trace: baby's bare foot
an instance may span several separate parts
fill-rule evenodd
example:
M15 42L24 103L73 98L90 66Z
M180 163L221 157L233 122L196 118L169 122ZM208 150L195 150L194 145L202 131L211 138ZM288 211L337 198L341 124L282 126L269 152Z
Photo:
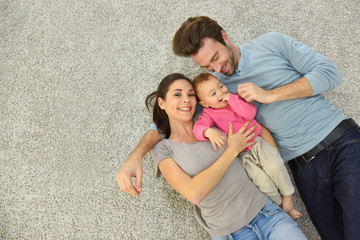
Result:
M291 210L287 212L293 220L297 219L303 216L303 214L297 210L293 208L292 210L291 208Z

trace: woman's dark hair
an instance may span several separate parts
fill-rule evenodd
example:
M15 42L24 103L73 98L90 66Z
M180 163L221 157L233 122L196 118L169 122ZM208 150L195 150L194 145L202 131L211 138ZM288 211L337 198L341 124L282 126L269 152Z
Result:
M161 134L165 134L165 135L167 139L170 135L170 125L169 121L168 116L165 111L161 109L159 105L157 100L159 97L165 100L166 100L166 95L168 92L170 85L177 80L182 79L187 80L191 85L191 80L182 74L176 73L172 73L174 74L170 74L163 78L161 82L160 82L156 91L150 94L146 97L145 104L148 110L151 111L151 108L153 108L153 121L156 125L158 129Z

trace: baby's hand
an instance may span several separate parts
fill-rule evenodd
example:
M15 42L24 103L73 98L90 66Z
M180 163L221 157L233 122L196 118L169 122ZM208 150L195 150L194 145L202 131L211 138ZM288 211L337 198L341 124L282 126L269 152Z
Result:
M217 150L216 146L218 146L221 150L223 145L226 143L226 139L224 135L218 131L214 129L210 128L209 128L204 131L204 136L209 139L212 144L213 148L216 150Z
M226 93L222 98L223 101L227 101L228 102L231 96L231 93Z

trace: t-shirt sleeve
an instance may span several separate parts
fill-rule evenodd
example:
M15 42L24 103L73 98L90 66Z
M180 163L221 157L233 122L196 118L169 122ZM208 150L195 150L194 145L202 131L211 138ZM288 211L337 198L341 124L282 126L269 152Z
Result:
M164 140L162 140L156 144L152 150L152 154L154 161L154 165L156 173L156 177L160 177L161 175L161 173L158 166L161 161L168 158L172 158L172 152L171 150Z
M155 130L155 131L159 132L159 133L161 137L161 139L165 139L165 134L161 134L158 129L155 123L152 123L148 129L147 131L151 130Z

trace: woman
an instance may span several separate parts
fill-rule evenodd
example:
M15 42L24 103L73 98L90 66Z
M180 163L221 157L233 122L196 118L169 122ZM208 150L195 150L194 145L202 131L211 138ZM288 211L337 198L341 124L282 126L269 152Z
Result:
M241 151L253 144L248 142L254 135L253 131L256 125L245 132L248 122L235 134L230 122L226 149L214 150L210 141L198 142L192 133L193 125L193 117L196 105L195 93L190 80L181 74L170 74L162 80L156 92L149 95L146 100L147 108L154 100L153 119L160 132L166 135L166 139L158 143L153 150L158 175L162 174L172 187L188 200L194 204L195 214L198 221L208 232L212 239L306 239L295 222L275 204L271 201L252 184L237 157Z

